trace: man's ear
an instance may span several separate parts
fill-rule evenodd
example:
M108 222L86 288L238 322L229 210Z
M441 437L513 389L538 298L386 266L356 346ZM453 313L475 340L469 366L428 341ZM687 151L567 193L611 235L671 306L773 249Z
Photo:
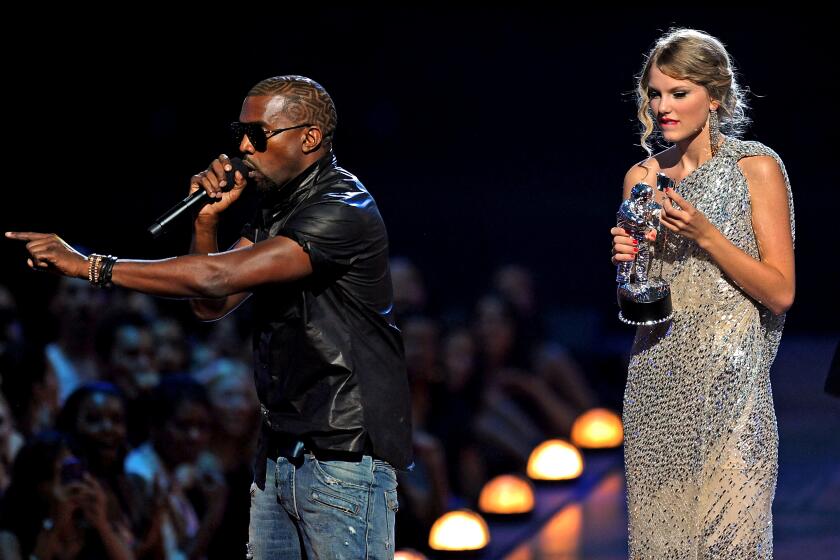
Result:
M323 140L323 136L320 127L316 126L311 126L306 128L302 148L303 152L307 154L316 151L321 147Z

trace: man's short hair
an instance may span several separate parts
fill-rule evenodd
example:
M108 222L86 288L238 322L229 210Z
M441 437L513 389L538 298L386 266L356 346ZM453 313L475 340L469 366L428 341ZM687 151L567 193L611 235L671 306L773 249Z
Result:
M248 96L283 96L288 100L283 110L286 117L294 124L312 123L317 125L321 128L325 143L330 144L335 131L337 120L337 113L331 97L321 85L313 80L303 76L293 75L286 75L268 78L258 83L248 92Z

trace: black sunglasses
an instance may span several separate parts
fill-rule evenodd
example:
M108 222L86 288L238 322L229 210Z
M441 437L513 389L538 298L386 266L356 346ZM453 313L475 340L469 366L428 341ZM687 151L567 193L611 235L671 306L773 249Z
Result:
M230 123L230 129L233 140L237 146L241 144L243 137L247 135L249 141L256 151L263 152L267 149L267 143L268 139L275 135L283 132L289 130L312 126L311 122L290 127L271 130L266 131L260 123L243 123L238 121Z

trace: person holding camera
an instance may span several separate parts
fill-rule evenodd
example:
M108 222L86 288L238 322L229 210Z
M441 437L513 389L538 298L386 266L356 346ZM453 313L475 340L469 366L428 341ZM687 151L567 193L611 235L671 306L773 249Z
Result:
M135 558L125 537L125 532L108 518L106 493L101 484L81 467L81 463L71 455L64 436L56 432L43 432L25 444L18 454L13 465L12 482L0 503L0 558L8 560L60 560L80 558L115 560L131 560Z

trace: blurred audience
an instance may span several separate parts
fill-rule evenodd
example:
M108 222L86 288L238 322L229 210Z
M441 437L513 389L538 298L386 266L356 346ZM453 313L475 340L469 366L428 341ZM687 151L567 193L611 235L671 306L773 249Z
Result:
M221 560L244 557L248 537L250 498L249 489L253 480L252 463L260 419L259 404L250 368L243 362L227 358L219 358L210 363L205 369L195 374L196 378L205 386L209 399L213 421L213 428L208 451L202 458L206 461L211 458L222 472L228 491L228 499L220 525L225 530L216 532L212 538L207 553L207 558Z
M149 411L152 407L153 398L152 393L160 381L160 373L157 368L154 341L151 325L146 317L136 312L117 308L102 319L98 326L96 334L96 348L103 379L116 385L125 398L127 406L127 436L129 442L133 447L149 438L150 418Z
M0 496L2 496L11 481L11 467L17 453L24 443L24 438L15 428L14 418L6 400L1 392L0 394Z
M186 375L169 375L164 378L152 393L153 408L147 411L151 418L151 439L130 452L125 461L126 471L140 476L149 484L165 495L161 524L162 539L166 559L201 558L206 554L211 539L220 525L227 503L227 488L219 463L211 460L198 461L208 449L212 425L210 404L204 389L198 382Z
M44 430L53 428L59 408L58 383L54 371L47 365L43 350L27 345L20 360L4 368L2 372L2 390L11 409L18 431L25 437L30 437Z
M12 367L21 360L25 344L23 330L18 313L17 304L11 292L0 283L0 379L4 370Z
M151 328L154 350L154 361L156 368L160 374L164 375L172 373L188 373L191 359L189 345L182 324L173 317L158 317L152 323Z
M64 437L56 432L43 432L27 442L17 455L13 468L13 479L0 504L0 558L7 560L24 560L34 558L41 560L59 560L81 558L116 560L130 560L134 558L123 525L109 516L106 493L101 484L89 473L78 467L79 463L71 454Z
M58 417L57 425L60 431L67 436L71 451L85 469L99 484L104 492L108 519L121 533L122 537L137 558L158 558L162 553L161 526L162 508L158 507L162 500L153 495L153 488L142 477L125 472L124 463L128 450L125 401L116 386L104 381L80 386L68 398Z
M394 313L397 318L405 317L411 314L427 312L428 297L424 281L420 272L413 262L404 257L393 257L390 262L390 266L393 288Z
M244 557L247 539L251 459L260 416L250 368L251 345L236 316L201 325L159 300L124 290L94 290L86 282L62 279L49 307L58 325L53 343L39 346L25 336L13 296L0 286L0 491L0 558L110 558L223 560ZM456 507L474 508L484 483L497 474L522 472L533 447L548 438L568 437L575 417L600 403L586 372L566 347L546 335L546 315L538 300L535 276L523 265L505 264L488 276L488 291L474 301L462 301L435 314L429 308L430 297L419 268L407 258L397 257L391 263L396 321L402 331L411 392L415 463L413 469L399 473L398 548L410 546L427 552L428 529L441 514ZM79 465L81 472L62 481L62 465ZM35 434L58 426L68 439L53 433Z
M49 309L53 317L57 322L57 339L45 347L47 363L55 374L58 385L58 398L60 404L80 385L99 378L98 367L94 351L95 331L98 319L104 312L108 299L108 292L97 289L82 279L61 277L59 281L56 294L51 300Z

